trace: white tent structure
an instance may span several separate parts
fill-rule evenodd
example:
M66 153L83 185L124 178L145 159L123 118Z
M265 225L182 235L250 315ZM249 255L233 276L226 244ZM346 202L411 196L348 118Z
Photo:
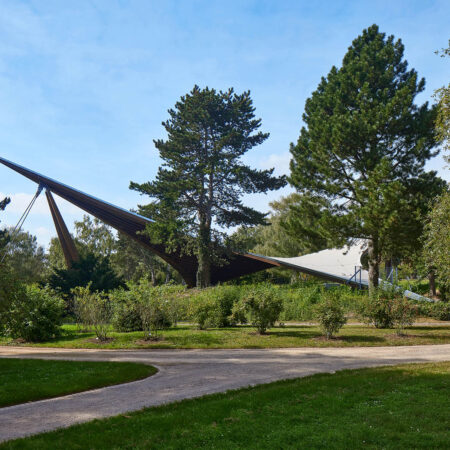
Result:
M362 268L361 258L367 247L366 242L362 240L349 247L322 250L318 252L297 257L286 258L282 257L272 257L250 254L248 255L258 258L263 258L274 263L279 266L288 268L324 279L329 281L363 287L368 287L368 272ZM407 298L418 300L433 301L425 297L405 289L404 294ZM380 285L392 285L380 279Z

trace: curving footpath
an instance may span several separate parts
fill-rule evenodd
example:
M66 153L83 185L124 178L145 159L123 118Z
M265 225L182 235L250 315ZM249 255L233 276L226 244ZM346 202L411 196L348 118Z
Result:
M0 441L23 437L99 418L107 417L166 403L283 379L301 377L317 373L334 372L338 370L417 362L450 361L450 344L437 345L390 347L312 348L272 349L188 350L94 350L11 347L0 347L0 357L101 361L123 361L147 363L155 366L160 370L157 374L144 380L83 392L62 397L23 404L0 409Z

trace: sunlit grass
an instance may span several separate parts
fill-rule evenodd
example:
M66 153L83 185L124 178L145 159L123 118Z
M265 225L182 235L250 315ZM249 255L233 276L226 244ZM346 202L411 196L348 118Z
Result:
M57 431L7 443L0 447L7 449L167 449L215 448L220 449L345 449L363 448L404 449L450 449L449 417L450 367L448 363L402 365L391 367L341 371L335 374L323 374L295 380L284 381L181 402L75 426Z
M64 325L62 337L37 344L19 344L46 347L81 348L107 348L111 349L130 348L275 348L298 347L335 347L358 346L388 346L450 343L450 326L422 326L418 325L407 329L404 336L397 336L395 330L389 329L378 329L369 326L355 325L345 325L335 339L329 340L323 340L321 330L316 326L293 326L277 327L270 329L266 335L259 335L254 328L247 326L198 330L195 326L184 325L161 332L159 340L155 341L144 341L142 332L120 333L111 331L109 335L112 339L104 343L96 341L94 332L78 332L76 325ZM0 337L0 345L17 345L18 343L10 339Z
M0 407L74 393L111 385L128 382L147 377L155 373L156 369L152 366L135 363L59 361L28 359L5 359L0 359Z

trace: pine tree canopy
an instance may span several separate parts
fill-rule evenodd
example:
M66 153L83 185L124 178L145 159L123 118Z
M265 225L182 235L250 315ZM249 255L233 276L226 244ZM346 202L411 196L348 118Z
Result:
M374 24L355 39L345 55L340 68L332 67L326 78L322 78L317 89L306 102L303 117L304 125L296 145L291 144L291 184L322 212L319 225L327 239L333 239L336 244L342 244L354 238L367 238L374 249L372 263L378 264L384 250L397 238L393 232L411 224L408 219L417 212L411 201L413 180L420 178L424 181L424 166L427 160L436 155L434 129L436 110L425 103L419 106L415 104L415 97L425 89L425 79L419 79L416 71L408 67L402 42L380 32ZM440 182L434 174L428 176L433 185ZM372 273L372 281L378 280L377 267Z
M163 162L154 181L141 184L130 182L130 188L155 199L150 205L140 207L142 212L157 221L149 227L149 235L155 242L164 243L170 248L182 245L188 235L194 239L193 250L198 255L200 267L211 256L214 237L213 226L226 227L243 224L250 225L263 223L267 215L241 203L243 194L263 193L280 188L286 184L285 177L273 177L273 170L256 170L243 163L242 156L248 151L266 140L270 134L259 131L261 120L255 118L255 110L249 92L237 95L232 88L224 92L195 86L191 92L182 97L169 112L169 118L163 125L168 135L167 140L154 140L155 145ZM206 274L206 280L202 284L209 282Z

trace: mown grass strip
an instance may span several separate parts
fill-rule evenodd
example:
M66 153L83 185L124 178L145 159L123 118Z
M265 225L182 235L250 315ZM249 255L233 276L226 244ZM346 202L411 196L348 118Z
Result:
M144 378L154 374L157 370L151 366L142 364L122 362L94 362L58 361L31 359L6 359L0 359L0 407L48 398L56 397L106 386L128 382Z

